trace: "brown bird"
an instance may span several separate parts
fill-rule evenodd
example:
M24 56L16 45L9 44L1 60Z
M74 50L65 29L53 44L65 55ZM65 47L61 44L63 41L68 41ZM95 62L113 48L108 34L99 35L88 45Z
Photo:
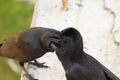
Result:
M36 79L35 79L29 74L28 73L26 70L24 66L24 63L28 62L31 64L35 65L39 67L47 67L45 68L49 67L43 64L45 63L39 63L35 60L38 58L42 56L47 52L53 52L54 50L54 49L51 45L51 44L54 45L58 45L56 44L60 42L59 41L61 33L62 32L60 32L56 30L47 28L39 27L33 27L35 28L31 28L25 31L22 31L6 39L5 40L4 42L0 44L0 56L14 59L18 60L20 64L25 72L27 77L29 78L27 79L34 80L38 80ZM34 60L34 62L30 62L30 61Z

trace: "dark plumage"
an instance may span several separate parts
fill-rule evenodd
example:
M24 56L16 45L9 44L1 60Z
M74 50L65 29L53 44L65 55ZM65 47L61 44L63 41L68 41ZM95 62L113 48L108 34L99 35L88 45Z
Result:
M59 46L57 46L56 51L56 53L63 66L66 73L66 76L67 80L120 80L118 77L117 77L110 71L104 66L100 63L94 58L91 56L87 54L83 51L83 41L81 35L76 29L72 28L68 28L62 31L61 42Z
M26 62L30 62L28 63L41 67L48 67L43 64L44 63L39 63L34 59L36 59L42 56L47 52L53 52L55 48L51 47L51 44L57 45L58 42L61 34L62 33L56 30L47 28L39 27L33 27L35 28L31 28L25 31L20 32L6 39L4 42L0 44L0 56L14 59L18 60L26 73L27 77L31 80L36 80L30 76L24 67L24 63ZM32 61L33 59L35 63L31 62L28 61Z

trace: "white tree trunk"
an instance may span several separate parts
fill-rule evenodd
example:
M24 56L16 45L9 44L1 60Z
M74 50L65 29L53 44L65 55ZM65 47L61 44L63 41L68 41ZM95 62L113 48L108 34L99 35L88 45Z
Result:
M119 77L120 77L120 0L37 0L36 3L32 22L31 27L41 26L44 27L53 28L59 30L65 29L65 28L69 27L73 27L78 29L81 33L83 37L84 43L84 48L85 52L86 52L94 57L98 60L108 68ZM54 53L48 53L38 60L41 62L46 62L46 65L50 66L50 69L43 69L34 67L29 65L28 68L29 73L30 73L36 78L40 80L65 80L64 70L63 69L61 64ZM27 80L22 78L21 80Z

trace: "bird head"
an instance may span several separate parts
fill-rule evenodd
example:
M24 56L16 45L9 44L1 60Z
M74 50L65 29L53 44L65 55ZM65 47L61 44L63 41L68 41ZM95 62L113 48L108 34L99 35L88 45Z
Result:
M77 29L71 27L66 29L65 29L60 32L62 32L61 36L61 40L60 47L59 46L58 51L62 51L64 53L68 53L66 54L71 53L75 53L79 51L83 51L83 42L82 37L80 33Z
M56 47L58 47L61 35L61 32L53 29L48 29L50 30L46 30L46 31L42 36L40 40L42 41L40 41L42 45L44 50L52 52L55 51Z

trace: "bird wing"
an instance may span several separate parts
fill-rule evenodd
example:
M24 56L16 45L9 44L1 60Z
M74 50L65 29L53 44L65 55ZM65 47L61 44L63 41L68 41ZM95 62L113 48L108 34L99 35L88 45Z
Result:
M97 64L99 65L99 66L103 71L106 76L109 80L120 80L120 79L109 70L103 65L94 58L91 56L92 60Z
M111 80L120 80L120 79L109 70L104 66L101 64L99 64L101 69L103 70L107 78Z

